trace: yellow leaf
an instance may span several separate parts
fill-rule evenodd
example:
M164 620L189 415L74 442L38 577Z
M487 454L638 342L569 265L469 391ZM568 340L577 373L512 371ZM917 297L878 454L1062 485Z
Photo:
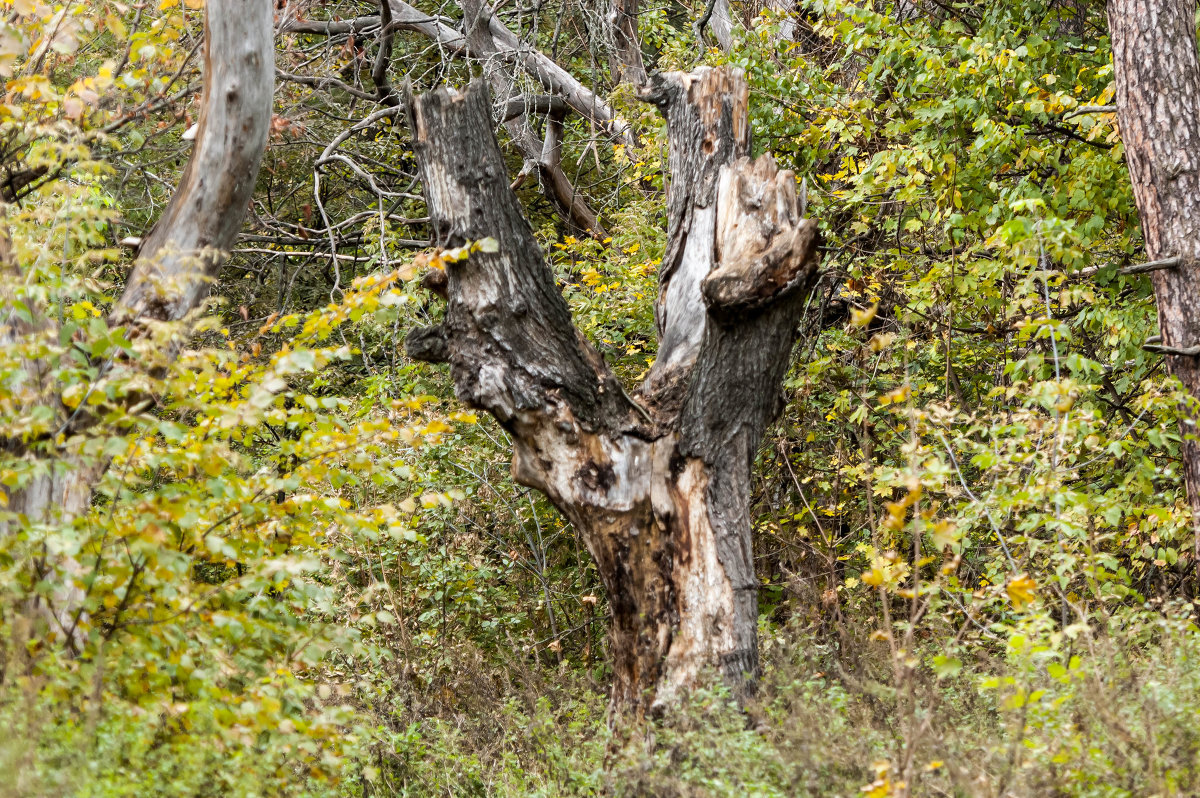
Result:
M862 583L873 587L877 587L883 583L885 579L885 572L877 567L868 572L865 572L860 576Z
M1036 582L1025 573L1021 573L1009 580L1006 586L1006 592L1016 610L1021 610L1036 598Z
M78 382L69 386L61 395L61 400L66 407L73 409L77 407L81 402L86 390L84 386Z
M859 328L867 326L875 317L878 311L878 302L865 310L860 310L853 308L851 310L851 325Z
M882 761L874 763L875 775L875 781L860 788L860 793L866 798L888 798L904 788L904 782L893 783L890 777L891 766L889 762Z
M952 546L958 543L961 538L961 534L953 522L946 520L940 520L933 524L930 530L930 535L936 549L940 551L944 549L948 546Z
M104 21L105 27L116 39L123 39L127 36L128 32L127 28L122 19L111 13L106 16Z
M880 397L878 405L881 407L906 401L911 394L911 386L905 384Z
M875 334L868 343L868 349L873 353L877 353L888 347L896 337L894 333Z
M0 28L0 76L11 77L13 73L13 68L17 57L24 53L25 49L24 42L16 32L8 28Z

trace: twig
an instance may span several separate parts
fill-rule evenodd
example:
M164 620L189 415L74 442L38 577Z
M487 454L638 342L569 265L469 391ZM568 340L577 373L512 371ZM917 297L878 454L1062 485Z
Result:
M1085 105L1077 108L1063 115L1062 118L1064 121L1073 117L1091 114L1098 114L1115 113L1117 109L1116 105Z
M1121 275L1135 275L1178 267L1182 262L1182 258L1178 256L1173 256L1168 258L1122 267L1116 272ZM1092 266L1074 272L1073 276L1080 277L1088 277L1098 273L1107 266Z

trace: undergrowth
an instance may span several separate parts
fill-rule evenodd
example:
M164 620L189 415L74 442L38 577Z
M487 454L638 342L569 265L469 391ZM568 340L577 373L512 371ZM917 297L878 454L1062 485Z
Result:
M892 684L885 644L871 640L866 626L829 635L795 624L764 628L764 668L757 692L741 706L721 685L694 693L664 717L616 735L609 727L604 691L587 673L576 670L538 671L513 663L520 678L498 691L475 670L441 692L445 699L414 714L396 704L373 709L381 725L363 794L417 796L868 796L876 798L904 793L921 796L1190 796L1200 789L1200 734L1194 715L1200 703L1200 633L1186 618L1187 607L1142 608L1093 624L1060 628L1043 615L1028 616L1001 637L964 655L963 669L942 675L918 669L905 684ZM914 719L904 718L900 693L913 692Z

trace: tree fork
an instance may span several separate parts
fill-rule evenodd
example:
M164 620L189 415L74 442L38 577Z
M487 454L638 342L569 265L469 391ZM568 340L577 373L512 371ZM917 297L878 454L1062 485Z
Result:
M444 88L409 102L414 146L437 243L447 248L491 236L500 246L446 266L445 278L429 284L448 300L443 324L411 333L407 349L416 358L449 363L458 398L490 413L513 435L513 478L544 493L575 526L598 567L609 599L613 710L642 714L698 682L704 669L718 669L738 685L757 673L756 588L750 541L749 484L753 457L765 426L782 409L781 383L789 363L798 313L817 272L817 225L800 218L793 173L778 170L770 156L748 160L747 84L739 71L701 69L694 73L656 76L645 92L666 113L671 141L668 240L657 305L661 354L644 387L631 399L596 350L580 335L513 192L494 136L486 87L476 80L463 93Z

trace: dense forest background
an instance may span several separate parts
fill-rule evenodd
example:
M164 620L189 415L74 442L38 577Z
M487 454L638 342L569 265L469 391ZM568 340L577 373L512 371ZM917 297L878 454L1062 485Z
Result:
M0 756L3 796L752 795L1168 796L1200 793L1200 657L1192 518L1183 477L1190 397L1166 368L1147 256L1118 120L1107 8L1091 0L956 2L837 0L637 4L565 0L454 5L288 0L274 3L276 87L267 148L241 232L206 302L179 318L127 325L116 310L134 261L179 183L190 155L204 73L203 0L4 0L0 29L0 178L5 224L0 262ZM512 482L506 430L458 401L447 369L406 358L404 337L445 312L421 281L463 253L436 251L408 127L410 96L485 78L512 182L576 322L627 387L641 381L657 354L653 300L666 243L667 126L655 106L639 98L637 71L689 70L708 64L745 71L753 147L797 174L807 212L823 232L819 278L805 304L785 386L786 406L757 451L752 490L761 679L748 697L715 678L653 716L630 721L608 709L607 595L577 532L540 493ZM20 513L8 504L69 461L98 475L81 512ZM545 83L548 62L595 99L566 108ZM459 32L484 9L502 35L467 45Z

